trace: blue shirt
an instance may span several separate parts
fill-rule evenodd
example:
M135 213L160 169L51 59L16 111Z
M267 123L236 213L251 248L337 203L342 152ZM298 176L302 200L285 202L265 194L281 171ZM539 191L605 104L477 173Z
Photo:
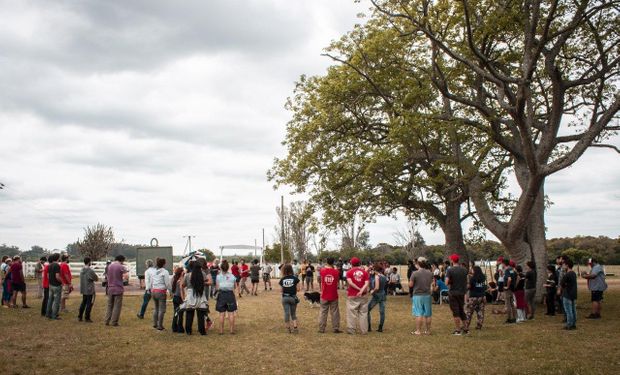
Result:
M236 279L234 275L229 272L225 272L227 273L222 273L218 274L216 278L216 282L218 286L220 291L233 291L235 286Z
M438 279L436 283L439 288L440 292L444 290L448 290L448 288L446 284L440 279Z

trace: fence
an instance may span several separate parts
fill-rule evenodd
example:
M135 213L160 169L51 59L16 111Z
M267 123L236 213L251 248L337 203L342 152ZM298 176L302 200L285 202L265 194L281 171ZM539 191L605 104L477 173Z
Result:
M36 262L24 262L23 267L24 277L35 277L35 270ZM91 267L100 278L102 277L105 270L106 265L106 261L91 262ZM69 266L73 277L79 277L81 270L84 266L83 262L70 262ZM125 262L125 266L129 269L129 274L130 278L136 278L136 262Z

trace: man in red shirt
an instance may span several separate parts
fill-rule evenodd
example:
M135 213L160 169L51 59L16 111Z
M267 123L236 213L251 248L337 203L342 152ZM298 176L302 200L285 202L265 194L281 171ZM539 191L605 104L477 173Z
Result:
M368 310L368 297L369 275L364 269L360 267L360 259L355 257L350 260L352 267L346 274L346 277L348 286L347 291L347 334L354 334L358 326L361 334L367 334L368 330L368 324L367 320Z
M24 308L29 308L26 302L26 286L24 277L23 272L22 262L20 256L16 255L13 259L10 267L10 271L12 287L12 296L11 303L12 307L17 307L17 296L19 292L21 292L22 306Z
M324 333L326 327L328 312L331 314L332 322L332 328L335 333L342 333L339 329L340 318L338 302L338 285L340 277L340 272L334 266L334 257L327 257L327 266L322 268L320 271L320 285L322 285L322 290L320 302L319 329L319 333Z
M61 258L60 269L60 274L62 285L62 292L60 310L65 313L69 311L66 308L66 301L73 289L72 282L72 276L69 264L69 260L70 256L67 254L63 254Z
M240 279L239 292L239 296L240 298L242 294L245 289L246 294L251 294L250 291L247 286L247 280L249 276L249 266L246 264L244 259L242 259L241 262L239 269L240 269Z

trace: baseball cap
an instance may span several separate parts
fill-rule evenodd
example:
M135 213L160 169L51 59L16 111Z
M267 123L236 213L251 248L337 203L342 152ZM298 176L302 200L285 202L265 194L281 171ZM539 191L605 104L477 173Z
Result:
M454 253L450 255L449 258L452 262L457 263L458 263L458 262L460 258L458 254Z
M417 260L418 262L423 263L427 262L427 259L425 257L421 256L422 257L418 257Z
M360 264L361 263L359 258L355 257L353 257L352 259L351 257L350 263L354 266L359 266Z

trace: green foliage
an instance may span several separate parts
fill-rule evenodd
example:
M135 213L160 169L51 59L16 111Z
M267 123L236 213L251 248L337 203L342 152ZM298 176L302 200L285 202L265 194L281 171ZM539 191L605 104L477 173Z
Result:
M272 263L281 263L281 246L278 242L272 246L266 245L263 256L265 261ZM284 248L284 262L288 262L292 261L290 252L287 245Z
M198 249L198 251L202 252L205 256L206 260L210 262L214 260L216 257L216 256L210 249L206 248Z
M604 264L620 264L620 237L615 238L611 238L604 236L577 236L572 238L568 237L551 239L547 241L547 246L550 257L553 258L563 254L566 250L575 249L582 250L586 252L591 256L597 259Z
M52 253L48 250L36 245L33 245L30 250L22 252L21 255L22 259L26 261L37 261L43 256L47 256L51 254Z
M6 244L2 244L1 246L0 244L0 256L8 256L12 257L21 253L17 246L7 246Z

